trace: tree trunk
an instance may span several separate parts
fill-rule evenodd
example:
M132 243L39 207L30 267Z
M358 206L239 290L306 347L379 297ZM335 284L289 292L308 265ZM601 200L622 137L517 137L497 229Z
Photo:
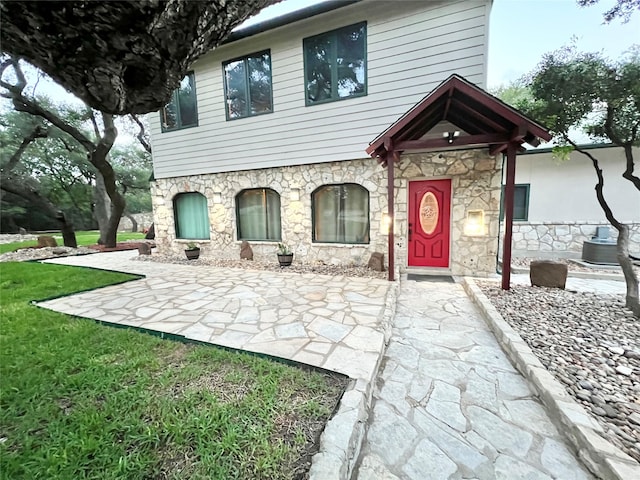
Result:
M60 222L61 228L61 232L63 239L63 244L68 247L77 248L77 240L75 234L74 229L71 223L67 221L64 213L60 211L57 216L57 220Z
M94 203L95 205L93 213L94 217L97 222L100 233L98 244L103 245L106 243L107 235L107 227L109 220L109 213L111 209L111 202L107 193L102 175L98 171L96 174L96 183L94 189Z
M119 198L112 201L109 221L108 221L107 225L105 246L109 248L115 248L117 243L117 234L119 223L125 208L125 202L122 196L118 195Z
M626 293L625 306L631 310L636 317L640 317L640 304L638 279L634 271L633 264L629 255L629 229L627 225L621 225L622 228L617 228L619 233L617 243L617 257L625 278L626 284Z
M596 158L588 151L580 149L577 145L565 136L565 138L576 150L590 159L597 175L597 182L595 186L596 196L599 203L604 212L607 219L619 232L617 243L617 255L618 261L623 271L626 283L626 307L630 309L636 317L640 317L639 292L638 280L633 270L633 265L629 256L629 228L616 219L609 205L604 196L603 188L604 186L604 177L597 158Z
M104 245L109 248L115 248L117 241L117 229L126 205L126 201L122 195L118 190L115 173L111 165L107 159L108 154L117 136L117 130L114 124L112 115L103 113L104 133L90 155L90 161L97 169L103 180L105 190L111 202L109 216L104 236Z
M132 214L129 214L125 213L125 216L130 220L132 224L131 231L132 233L136 233L138 230L138 224L135 218Z

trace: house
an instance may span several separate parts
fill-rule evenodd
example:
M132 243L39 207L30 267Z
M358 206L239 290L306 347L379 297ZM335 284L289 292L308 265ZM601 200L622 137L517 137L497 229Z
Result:
M152 197L158 251L179 253L188 242L197 241L205 255L238 259L241 240L250 241L256 258L273 259L278 241L291 245L297 259L306 263L365 264L373 252L384 252L392 275L395 267L427 269L459 275L495 273L498 242L502 166L500 153L546 137L545 130L481 90L486 84L490 0L386 2L365 0L357 1L330 1L235 32L224 44L197 61L160 115L151 116L154 174Z
M513 231L513 242L514 254L518 256L580 258L583 242L595 236L598 227L608 227L612 238L617 238L617 231L608 222L602 209L597 200L594 189L597 179L591 160L579 152L572 152L569 159L561 161L553 157L551 148L527 150L518 155L515 182L515 201ZM597 158L603 171L604 183L603 194L617 219L630 227L630 253L640 257L640 195L631 182L621 177L626 168L626 159L623 149L609 144L581 145L587 153ZM634 159L640 159L640 148L633 147Z

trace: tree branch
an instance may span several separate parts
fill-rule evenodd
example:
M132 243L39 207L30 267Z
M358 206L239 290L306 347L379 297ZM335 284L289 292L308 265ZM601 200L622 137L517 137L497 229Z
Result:
M623 148L624 148L626 161L626 168L622 175L626 179L632 182L635 187L640 191L640 177L633 175L635 164L634 166L633 150L632 152L633 147L631 143L626 143Z
M151 145L147 142L145 129L143 124L136 115L132 114L131 113L130 117L138 126L140 130L137 136L140 143L143 147L148 153L152 153Z
M626 161L626 168L622 175L626 179L632 182L637 189L640 190L640 178L633 174L635 165L634 166L633 150L632 152L633 142L637 133L638 127L637 123L632 129L632 136L627 140L621 139L614 130L613 125L615 118L615 113L613 108L607 105L607 110L606 119L604 125L604 131L612 142L624 149Z
M604 178L602 170L599 165L599 161L588 151L582 149L565 134L563 134L564 139L577 151L590 159L597 175L598 181L595 187L596 195L599 203L604 212L607 219L619 232L624 228L624 225L616 219L610 207L604 197L603 191L604 183Z
M3 177L13 170L20 160L22 155L29 145L33 142L38 138L47 138L47 131L40 126L36 126L29 136L24 138L17 150L15 151L9 159L6 165L4 165L0 170L0 174L1 172Z

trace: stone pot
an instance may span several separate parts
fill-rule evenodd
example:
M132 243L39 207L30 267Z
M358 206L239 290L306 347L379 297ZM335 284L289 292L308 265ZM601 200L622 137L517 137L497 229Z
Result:
M200 249L198 248L196 249L187 249L185 250L185 254L188 260L194 260L199 258L200 253Z
M293 253L289 254L277 254L279 263L281 267L288 266L292 265L293 257Z

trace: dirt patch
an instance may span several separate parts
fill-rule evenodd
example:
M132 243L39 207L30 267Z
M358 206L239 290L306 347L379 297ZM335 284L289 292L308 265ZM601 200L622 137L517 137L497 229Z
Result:
M236 375L232 382L228 377L235 370L234 366L229 368L223 365L221 369L204 374L187 382L174 385L171 391L172 395L177 398L191 393L205 391L213 393L221 403L236 403L242 401L253 388L255 383L248 378L240 378Z

